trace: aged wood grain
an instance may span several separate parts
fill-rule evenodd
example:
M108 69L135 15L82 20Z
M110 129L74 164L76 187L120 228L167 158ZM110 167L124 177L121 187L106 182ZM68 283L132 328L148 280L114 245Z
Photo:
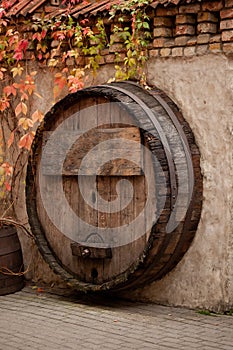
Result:
M64 162L62 170L62 175L82 175L123 176L142 175L141 165L142 160L142 156L140 140L140 130L136 127L130 127L126 128L119 128L105 129L93 128L85 132L84 130L70 131L63 130L53 141L50 132L44 132L43 139L44 146L50 137L51 147L44 147L43 175L57 175L61 174L60 164ZM82 161L85 156L88 156L88 161L85 165ZM70 149L70 140L75 140L72 146ZM109 161L105 161L106 153L110 159ZM134 141L127 145L127 140ZM120 158L123 153L126 159Z
M127 176L121 176L119 172L115 175L82 176L78 179L76 174L63 175L63 189L69 205L79 218L84 222L93 226L93 235L97 228L115 228L117 236L117 228L123 225L129 225L137 216L143 208L146 196L144 175L133 176L127 172ZM44 209L38 192L38 212L48 240L66 268L76 274L80 280L91 283L102 283L125 271L138 257L142 253L148 237L144 234L141 239L134 241L134 225L127 234L131 235L132 244L113 248L111 252L112 258L106 258L105 250L100 250L90 246L91 252L90 256L83 257L79 243L71 240L52 223ZM62 113L58 126L62 124L62 119L65 126L64 134L81 133L89 128L93 128L90 137L87 149L91 147L97 142L113 137L119 137L128 140L136 140L136 152L137 162L144 162L141 147L141 138L139 129L131 125L132 117L116 103L112 105L105 103L100 99L90 101L84 100L71 109L71 113L78 113L78 120L74 123L67 112ZM48 193L55 193L52 198L59 204L60 212L56 213L62 224L67 214L64 209L60 194L56 189L58 180L56 175L43 175L44 191ZM113 202L119 196L116 191L118 180L127 179L132 185L134 189L133 197L127 207L121 210L122 203L130 194L127 189L122 193L123 197L119 201L117 211L113 213ZM96 181L98 193L108 204L108 212L99 211L95 192L90 194L93 203L87 203L80 192L80 184L86 192L90 193L92 180ZM85 236L85 226L76 226L70 220L70 227L78 233L81 229ZM85 153L82 146L80 149L81 155L77 155L80 160ZM44 135L43 143L51 132L47 131ZM87 107L91 105L91 118ZM98 240L97 235L90 238ZM97 209L94 209L93 205L97 203ZM86 142L83 136L82 143ZM51 153L48 158L52 157Z

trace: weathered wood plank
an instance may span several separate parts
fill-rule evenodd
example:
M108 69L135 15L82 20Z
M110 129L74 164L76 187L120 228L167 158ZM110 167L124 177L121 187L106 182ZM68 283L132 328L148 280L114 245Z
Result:
M141 165L142 163L142 156L140 138L140 130L136 127L130 127L126 128L120 128L102 129L94 128L85 133L84 131L65 131L54 138L50 132L44 132L43 139L43 144L46 145L49 139L49 146L44 147L44 152L43 156L42 169L44 175L58 175L60 174L69 176L78 175L125 176L142 175ZM127 142L128 140L133 142Z

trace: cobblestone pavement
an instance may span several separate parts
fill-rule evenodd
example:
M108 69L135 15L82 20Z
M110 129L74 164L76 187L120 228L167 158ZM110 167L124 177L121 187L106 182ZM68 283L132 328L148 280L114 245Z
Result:
M48 293L39 293L27 287L20 292L5 296L0 296L0 350L20 350L33 349L54 350L105 349L109 350L122 349L140 349L144 350L155 349L174 349L233 350L233 317L220 315L212 316L204 315L191 310L156 305L113 300L105 300L94 297L83 298L79 297L61 296Z

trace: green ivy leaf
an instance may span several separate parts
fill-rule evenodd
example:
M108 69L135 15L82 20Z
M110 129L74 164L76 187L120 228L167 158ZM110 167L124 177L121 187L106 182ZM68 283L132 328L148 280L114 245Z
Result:
M147 22L143 22L143 28L148 29L150 29L149 23Z

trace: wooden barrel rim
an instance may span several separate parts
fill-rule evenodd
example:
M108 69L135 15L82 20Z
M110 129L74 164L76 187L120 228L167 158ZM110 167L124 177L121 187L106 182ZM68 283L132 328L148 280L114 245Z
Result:
M80 290L89 291L96 291L112 289L118 290L142 285L146 282L150 282L161 277L175 266L187 250L194 236L200 217L202 201L202 179L199 162L200 156L191 130L174 103L162 92L156 88L148 92L137 85L127 82L108 84L87 88L76 93L68 96L54 106L51 111L47 113L43 126L38 129L33 146L33 155L29 161L27 173L26 188L26 197L29 220L33 232L35 236L37 245L45 260L53 270L72 286ZM100 285L79 281L74 274L69 272L62 264L58 257L54 254L52 248L47 240L43 229L38 218L36 204L36 192L34 179L36 175L36 160L41 148L42 133L45 127L49 128L53 115L58 111L60 106L67 107L73 104L82 96L94 96L92 94L106 97L111 101L121 102L130 113L135 117L132 110L136 103L141 100L145 104L141 99L142 93L149 101L156 100L164 110L172 112L168 116L172 121L176 128L179 135L183 140L191 157L195 160L194 175L195 173L194 194L198 194L198 198L192 198L181 233L179 226L177 232L178 242L175 247L171 256L167 256L167 262L163 255L169 245L169 239L168 235L161 234L165 229L168 219L162 222L159 218L156 224L152 228L150 237L142 255L129 267L127 271ZM162 138L161 142L155 145L153 139L149 144L152 153L156 153L158 149L163 153L162 159L167 165L169 156L166 148L163 143L167 141ZM155 127L148 120L149 106L145 114L140 116L138 121L141 126L144 137L148 137L149 131L144 131ZM175 187L174 185L170 195L166 200L164 211L171 210L174 202L174 195ZM171 162L169 169L169 186L172 181L177 183L177 179L171 170L175 167ZM199 213L195 219L190 220L196 209ZM158 241L161 249L154 256L153 251L157 250ZM144 113L146 111L141 107Z

